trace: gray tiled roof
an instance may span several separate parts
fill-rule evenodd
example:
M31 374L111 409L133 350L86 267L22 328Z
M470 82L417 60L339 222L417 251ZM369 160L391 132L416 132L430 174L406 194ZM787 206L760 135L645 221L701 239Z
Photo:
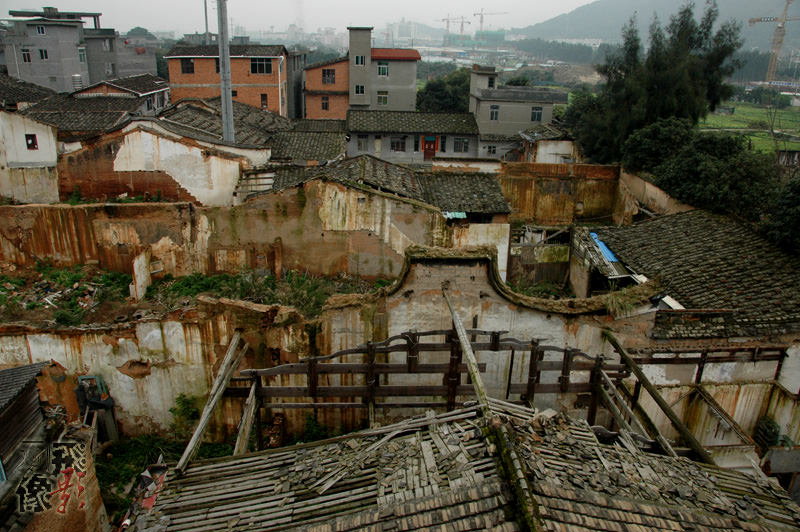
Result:
M429 202L439 207L442 211L453 212L482 213L510 213L510 208L502 193L501 188L496 177L490 174L471 173L459 174L452 174L448 172L441 173L427 173L420 175L420 179L424 181L429 194Z
M521 139L519 134L507 134L485 133L480 134L480 140L490 142L516 142L521 143Z
M138 75L103 81L90 86L106 84L130 91L140 95L170 88L167 80L148 73L144 73Z
M347 114L347 130L354 133L395 133L418 134L452 134L477 135L479 132L477 123L472 113L427 113L411 111L373 111L349 110Z
M402 166L390 163L369 155L364 155L337 162L322 169L321 175L325 178L345 183L357 183L366 185L370 187L420 201L427 201L427 195L415 172Z
M733 530L769 532L797 530L800 523L800 510L783 489L775 483L757 480L750 474L691 461L687 458L675 458L644 452L632 452L619 444L601 444L585 421L559 415L548 421L511 424L514 444L536 504L541 530L694 531L719 532Z
M282 160L305 161L325 161L334 159L344 154L347 147L346 134L341 132L280 131L274 134L269 138L268 144L272 150L271 159L277 161Z
M263 45L250 44L246 45L230 45L229 49L231 57L251 56L255 57L272 56L278 56L287 53L286 48L282 45ZM205 56L212 57L219 57L219 51L218 45L191 45L177 44L167 53L165 57L201 57Z
M56 92L48 88L14 78L5 74L0 74L0 107L15 107L18 102L30 103L34 103L42 100L54 95Z
M651 278L658 278L669 294L688 309L726 309L735 311L736 320L746 332L777 333L798 328L800 318L800 259L786 254L746 226L727 217L698 210L660 217L631 226L615 228L599 228L595 231L621 261L636 272Z
M568 94L564 92L540 89L519 87L503 87L492 89L479 89L473 92L476 97L481 100L507 101L514 102L548 103L568 103Z
M68 95L61 94L45 99L21 112L38 121L52 125L59 129L59 133L72 132L101 132L114 127L122 123L143 104L143 100L139 98L119 97L102 97L80 98Z
M322 179L348 184L356 184L387 192L426 203L446 211L495 214L511 212L509 206L496 179L489 175L480 174L419 173L405 167L387 162L369 155L362 155L340 161L319 167L276 167L273 190L280 190L293 187L313 179Z
M292 130L295 131L318 132L337 132L346 133L346 121L342 120L302 119L292 121Z
M527 139L534 140L545 140L568 139L572 139L570 133L565 129L555 124L538 124L527 129L522 132L522 136Z
M223 136L220 97L203 100L182 100L163 111L159 116L164 127L171 129L177 128L175 132L192 138L214 142L220 142ZM234 101L233 103L236 144L252 146L265 146L274 132L291 129L291 124L289 120L274 113Z
M6 408L25 388L40 373L42 368L49 364L46 362L14 367L9 369L0 370L0 411Z

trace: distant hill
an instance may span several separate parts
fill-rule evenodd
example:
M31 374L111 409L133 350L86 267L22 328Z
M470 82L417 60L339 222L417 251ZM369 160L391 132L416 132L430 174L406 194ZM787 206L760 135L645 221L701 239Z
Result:
M600 39L606 42L620 42L622 26L636 13L640 35L645 38L655 12L664 27L668 23L670 16L677 12L683 3L675 0L598 0L570 12L531 26L512 30L512 33L523 34L530 37L549 40L572 39ZM750 27L746 20L756 17L781 16L786 0L718 0L720 14L718 21L733 19L740 21L745 42L742 49L747 50L757 48L763 51L769 51L772 37L775 27L775 23L758 23ZM788 22L783 50L787 51L791 48L800 48L800 21ZM800 2L794 2L789 10L789 16L800 16ZM698 18L705 6L705 1L697 0L695 4Z

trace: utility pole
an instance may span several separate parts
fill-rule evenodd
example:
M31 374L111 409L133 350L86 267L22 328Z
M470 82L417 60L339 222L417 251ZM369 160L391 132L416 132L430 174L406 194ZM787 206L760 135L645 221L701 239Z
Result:
M217 0L218 10L218 39L220 62L221 96L221 105L223 128L223 140L231 143L235 142L234 122L233 117L232 95L229 42L227 22L227 0Z
M210 44L209 32L208 23L208 11L207 0L204 0L204 10L205 26L205 30L203 44L206 45Z

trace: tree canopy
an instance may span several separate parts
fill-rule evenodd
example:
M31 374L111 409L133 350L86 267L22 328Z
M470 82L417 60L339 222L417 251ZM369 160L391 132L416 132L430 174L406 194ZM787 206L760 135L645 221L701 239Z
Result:
M792 252L800 252L800 171L789 179L784 179L774 155L751 151L745 137L720 133L703 133L685 119L668 118L660 120L633 133L624 144L622 161L627 170L643 171L652 175L655 184L677 199L696 207L731 215L758 226L769 239Z
M742 45L738 24L731 21L722 23L715 32L713 28L719 13L714 1L708 3L700 22L694 19L692 2L686 3L664 29L656 18L650 26L650 48L644 52L634 18L623 28L623 45L607 57L606 62L598 67L598 72L607 80L598 95L579 94L567 111L565 118L586 156L598 162L620 161L623 144L633 132L660 119L673 117L687 120L693 125L732 93L731 88L723 82L737 67L733 54Z
M141 36L151 40L157 40L157 38L153 35L145 28L137 26L128 31L126 35L129 36Z
M442 77L427 82L423 89L417 91L417 110L424 112L469 112L469 95L470 71L466 68L461 68Z

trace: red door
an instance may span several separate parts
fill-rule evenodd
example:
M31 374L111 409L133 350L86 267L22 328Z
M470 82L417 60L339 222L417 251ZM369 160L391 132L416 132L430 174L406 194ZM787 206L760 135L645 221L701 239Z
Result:
M423 145L424 159L429 160L433 158L435 154L436 144L436 137L432 136L425 136L423 141Z

